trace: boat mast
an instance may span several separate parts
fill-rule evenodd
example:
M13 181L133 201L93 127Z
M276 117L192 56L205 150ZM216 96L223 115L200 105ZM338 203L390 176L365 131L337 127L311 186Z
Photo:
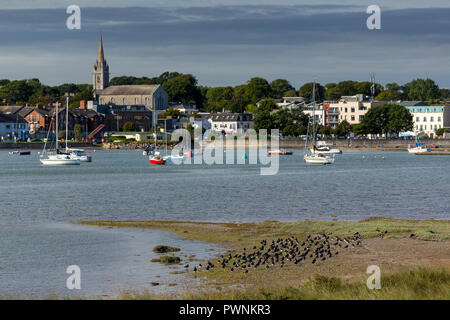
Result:
M56 151L58 151L58 124L59 126L58 121L58 102L56 102L55 117L56 118L55 121L55 134L56 140L55 144L56 148Z
M167 146L168 148L167 144L167 140L166 125L166 120L168 119L165 119L164 122L164 127L165 143L165 156L167 156Z
M313 111L312 115L313 119L313 145L315 145L316 134L315 121L315 104L316 106L315 97L315 81L314 79L313 86L312 98L313 102Z
M69 111L68 113L69 108L68 110L69 102L69 94L66 99L66 132L65 136L66 152L68 149L68 141L67 143L68 135L68 119Z

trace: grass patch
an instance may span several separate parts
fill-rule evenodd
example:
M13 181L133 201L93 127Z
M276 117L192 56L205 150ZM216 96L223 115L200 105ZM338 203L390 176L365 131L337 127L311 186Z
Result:
M158 245L153 248L153 252L158 253L163 253L176 252L180 251L180 248L172 247L164 245Z
M266 287L257 287L241 289L234 289L212 290L182 293L173 295L166 295L150 294L146 292L128 292L124 295L120 295L118 299L177 299L200 300L313 300L343 300L413 300L450 299L450 269L419 268L413 270L409 270L388 274L381 277L381 290L369 290L366 285L366 277L356 281L346 282L340 278L320 276L313 277L305 283L297 287L290 286Z
M450 220L407 220L375 217L360 221L313 221L307 220L292 222L267 221L255 223L217 223L182 221L162 221L126 220L116 221L112 220L82 221L78 224L112 227L121 227L155 229L169 231L189 239L218 243L227 247L235 247L243 243L250 245L256 244L263 239L273 239L277 237L284 237L293 235L300 236L312 233L326 233L345 237L352 236L355 232L359 232L363 238L369 238L378 237L386 231L385 238L396 238L408 236L413 233L418 239L437 240L450 240Z

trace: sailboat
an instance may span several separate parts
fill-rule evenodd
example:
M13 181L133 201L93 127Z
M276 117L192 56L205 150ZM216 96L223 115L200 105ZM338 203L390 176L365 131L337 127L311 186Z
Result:
M331 156L321 153L318 150L316 144L315 119L315 80L313 86L313 92L312 96L313 104L313 116L312 114L313 122L312 126L313 128L313 145L312 150L308 153L304 153L304 159L306 163L313 164L330 164L334 163L334 156L335 155ZM307 149L308 140L309 134L309 128L310 118L308 124L307 136L305 144L305 149Z
M55 141L56 139L55 146L55 152L49 153L51 152L46 151L46 147L49 133L50 133L52 123L51 121L50 126L46 141L44 145L43 153L40 157L41 164L46 165L79 165L80 161L76 159L71 158L69 154L60 152L58 142L58 120L59 116L58 109L58 103L56 103L55 112Z
M154 110L153 115L153 117L155 121L153 122L154 126L154 135L155 143L154 152L153 154L149 156L149 160L150 164L159 165L165 165L167 162L167 160L161 156L160 152L157 151L157 143L156 124L157 126L156 117L156 110Z

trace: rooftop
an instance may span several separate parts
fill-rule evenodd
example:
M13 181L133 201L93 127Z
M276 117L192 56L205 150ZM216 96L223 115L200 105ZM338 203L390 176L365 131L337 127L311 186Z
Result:
M18 115L4 114L0 114L0 122L5 123L27 123L27 121L22 117Z
M102 95L150 95L161 85L119 85L115 86L112 86L108 87L100 92L99 94Z

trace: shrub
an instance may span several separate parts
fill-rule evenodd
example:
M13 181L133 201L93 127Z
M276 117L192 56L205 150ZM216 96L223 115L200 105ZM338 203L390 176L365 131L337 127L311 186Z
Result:
M172 247L164 245L158 245L153 248L153 252L158 253L176 252L180 251L180 248Z

